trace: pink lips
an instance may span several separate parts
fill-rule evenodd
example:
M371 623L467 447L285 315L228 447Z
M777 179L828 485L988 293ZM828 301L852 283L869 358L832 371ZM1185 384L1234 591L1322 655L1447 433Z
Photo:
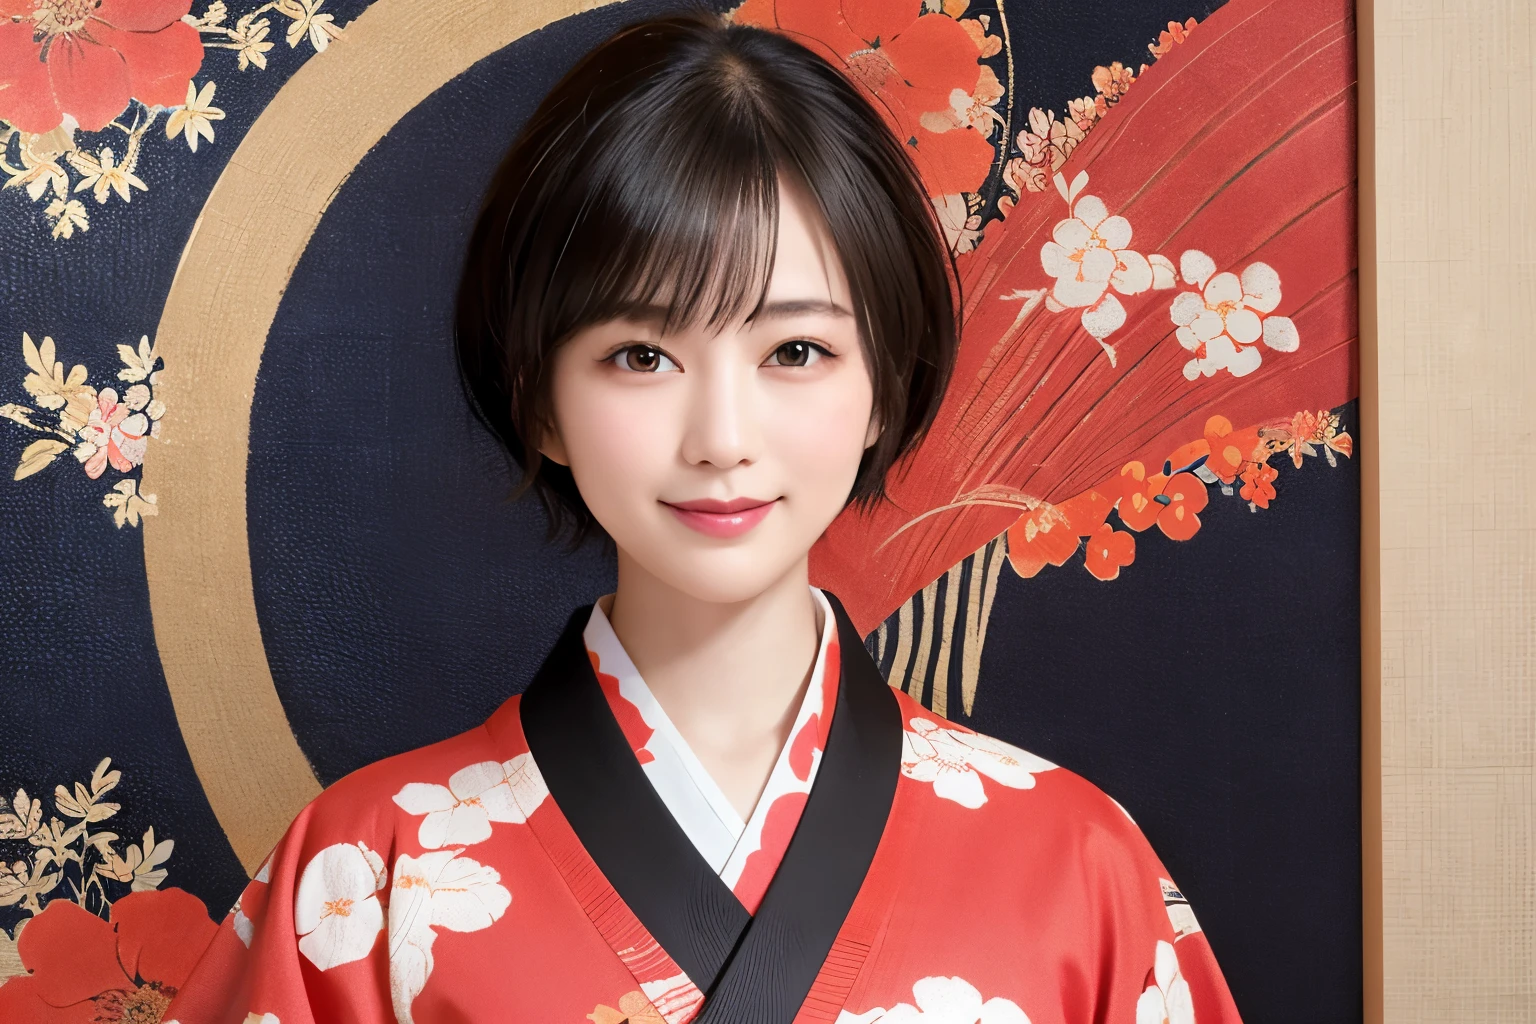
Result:
M728 501L705 499L676 503L662 502L687 526L707 536L724 539L741 536L757 525L771 510L778 499L739 498Z

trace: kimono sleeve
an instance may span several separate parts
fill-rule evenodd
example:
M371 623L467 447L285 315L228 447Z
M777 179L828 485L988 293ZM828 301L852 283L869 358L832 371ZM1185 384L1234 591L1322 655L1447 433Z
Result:
M388 878L387 866L393 846L391 816L369 794L353 792L353 798L327 790L300 813L231 909L182 989L176 993L164 1017L168 1024L304 1024L394 1023L389 984L386 914L380 899Z
M1107 1003L1093 1019L1122 1020L1145 1024L1237 1024L1241 1019L1210 945L1188 902L1139 828L1118 804L1105 797L1115 808L1113 819L1087 849L1101 902L1098 913L1100 994Z

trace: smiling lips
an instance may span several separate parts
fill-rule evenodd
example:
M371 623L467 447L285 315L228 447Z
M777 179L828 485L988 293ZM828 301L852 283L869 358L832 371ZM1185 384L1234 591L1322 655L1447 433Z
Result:
M682 523L699 532L711 537L726 539L738 537L750 531L770 512L778 499L739 498L728 501L705 499L674 503L662 501Z

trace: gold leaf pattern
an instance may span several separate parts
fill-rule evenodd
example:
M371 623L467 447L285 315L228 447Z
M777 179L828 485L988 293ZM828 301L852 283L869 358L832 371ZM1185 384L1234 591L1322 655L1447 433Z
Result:
M49 465L55 458L70 447L65 443L55 439L45 438L32 443L24 449L13 478L19 481L39 471Z
M156 838L153 826L145 830L141 841L118 852L119 834L92 826L118 814L121 805L102 799L120 783L121 772L111 768L111 758L103 758L96 766L88 783L76 781L72 786L58 785L54 791L54 815L44 820L44 803L18 787L12 800L0 799L0 844L18 844L21 858L0 845L0 907L18 906L34 917L51 898L65 898L106 919L115 893L138 892L160 888L168 875L166 864L174 850L174 840ZM5 967L3 934L0 930L0 968Z

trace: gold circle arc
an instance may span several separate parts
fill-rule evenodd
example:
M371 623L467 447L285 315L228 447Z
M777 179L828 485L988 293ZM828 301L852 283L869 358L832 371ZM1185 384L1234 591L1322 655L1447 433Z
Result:
M267 664L254 601L246 519L246 473L252 401L262 352L284 290L325 211L358 162L401 118L436 90L488 55L553 21L623 0L376 0L321 53L315 54L283 85L246 133L209 195L182 252L155 336L165 363L157 385L169 408L156 449L144 464L141 490L157 496L159 514L144 521L144 551L155 639L180 729L207 799L244 867L253 873L295 816L322 788L289 725Z

